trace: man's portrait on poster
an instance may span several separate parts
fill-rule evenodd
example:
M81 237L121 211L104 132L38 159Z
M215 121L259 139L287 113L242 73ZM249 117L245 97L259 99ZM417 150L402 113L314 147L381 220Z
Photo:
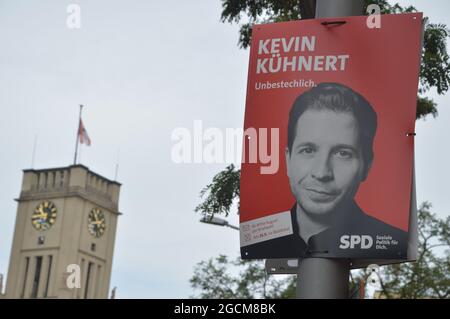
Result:
M361 184L367 180L375 157L373 147L377 129L377 114L371 104L362 95L345 85L338 83L321 83L296 97L290 109L287 128L287 145L285 150L286 172L292 193L296 200L290 211L293 233L290 235L264 241L241 248L247 258L292 258L307 257L370 258L405 259L408 233L371 216L360 208L356 202L355 197Z

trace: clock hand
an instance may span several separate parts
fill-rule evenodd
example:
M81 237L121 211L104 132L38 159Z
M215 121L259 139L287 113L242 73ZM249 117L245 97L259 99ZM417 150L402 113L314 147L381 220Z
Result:
M42 207L39 207L39 211L40 213L39 217L47 219L48 217L48 213L45 212Z
M39 209L38 209L40 214L39 217L45 217L46 219L46 215L42 208L43 207L39 207Z
M36 214L35 213L34 218L41 218L39 219L45 218L45 213L44 215L41 211L40 214Z

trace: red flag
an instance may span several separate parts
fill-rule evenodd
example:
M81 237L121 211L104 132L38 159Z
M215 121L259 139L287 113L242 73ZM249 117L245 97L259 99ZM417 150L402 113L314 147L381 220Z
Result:
M79 136L79 140L81 144L85 144L88 146L92 145L91 144L91 141L85 128L81 119L80 118L79 129L79 133L78 131Z

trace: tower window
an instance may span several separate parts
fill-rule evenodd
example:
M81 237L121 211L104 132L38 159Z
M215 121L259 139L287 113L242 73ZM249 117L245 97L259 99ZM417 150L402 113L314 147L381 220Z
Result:
M38 291L39 285L40 277L42 262L42 256L37 256L36 259L36 265L35 270L33 283L31 295L30 297L33 298L37 298Z
M23 283L22 287L21 298L24 298L25 294L26 283L27 281L28 273L29 263L30 257L26 257L25 260L25 269L23 279Z
M49 255L48 258L48 265L47 278L45 290L44 295L45 298L48 297L48 292L50 280L51 275L52 263L52 255Z
M90 278L92 274L92 268L94 267L94 263L90 262L89 261L88 266L86 279L85 290L84 299L87 299L89 295L90 282L91 278Z
M98 265L97 270L96 279L96 283L94 293L94 298L98 297L99 293L101 290L101 282L102 284L101 277L101 267L102 269L101 265Z
M81 258L81 267L80 267L83 274L85 273L85 259L83 258ZM77 292L77 297L78 299L82 298L82 289L78 289ZM84 279L84 274L83 277Z

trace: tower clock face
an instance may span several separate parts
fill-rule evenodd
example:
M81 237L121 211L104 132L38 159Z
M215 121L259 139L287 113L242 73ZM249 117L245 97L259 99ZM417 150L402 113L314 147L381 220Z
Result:
M91 235L92 235L97 238L101 237L104 233L106 228L105 218L103 212L98 208L93 208L90 212L88 218L88 229Z
M48 201L44 201L36 207L31 219L33 227L37 230L42 231L46 231L55 223L57 215L57 210L55 206L52 202Z

